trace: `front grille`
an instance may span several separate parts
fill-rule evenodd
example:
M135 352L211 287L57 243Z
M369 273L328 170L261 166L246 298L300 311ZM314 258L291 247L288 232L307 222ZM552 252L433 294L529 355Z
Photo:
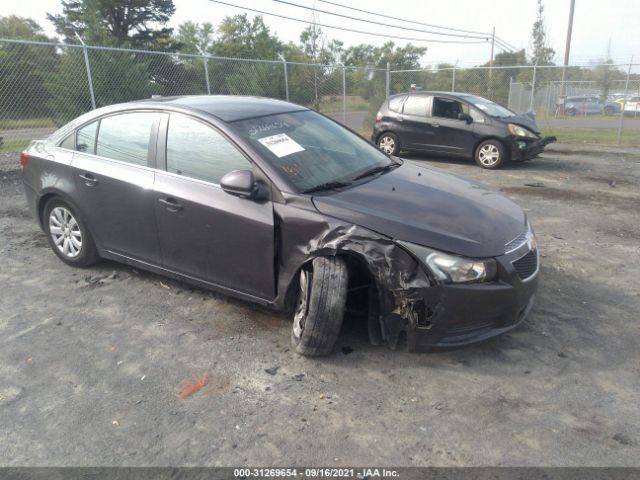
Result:
M528 228L525 230L520 234L512 240L506 244L505 245L505 253L507 253L515 249L525 242L527 240L528 236L530 230Z
M538 257L537 250L535 249L530 251L525 255L519 259L512 262L512 264L521 279L525 280L532 276L536 271L538 267Z

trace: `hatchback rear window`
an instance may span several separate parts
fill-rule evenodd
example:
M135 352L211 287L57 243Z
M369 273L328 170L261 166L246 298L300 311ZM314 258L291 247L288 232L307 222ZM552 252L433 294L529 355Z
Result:
M396 112L400 112L401 110L402 104L407 96L398 96L400 97L396 97L389 100L389 107L388 105L389 110Z

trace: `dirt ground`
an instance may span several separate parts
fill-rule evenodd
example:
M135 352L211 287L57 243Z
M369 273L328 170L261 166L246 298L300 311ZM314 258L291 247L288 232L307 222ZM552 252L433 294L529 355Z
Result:
M9 172L18 160L5 159L0 181L0 464L40 466L179 465L385 465L640 466L640 182L640 152L626 149L614 154L582 147L568 153L546 153L543 158L495 172L484 171L465 161L409 157L482 181L505 192L526 210L535 228L542 254L541 281L537 302L529 318L515 331L486 343L444 352L415 354L368 345L363 324L348 318L333 356L317 359L302 358L289 349L290 322L287 317L108 261L88 270L75 270L62 264L48 248L44 235L28 215L18 172ZM184 401L175 393L183 380L208 371L209 384Z

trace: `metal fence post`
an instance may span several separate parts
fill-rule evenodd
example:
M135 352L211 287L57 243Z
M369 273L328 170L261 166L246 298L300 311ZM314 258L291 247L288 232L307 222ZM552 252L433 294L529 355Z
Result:
M531 90L530 103L529 110L532 111L534 110L534 102L535 92L536 80L537 66L535 63L533 67L532 83Z
M283 64L284 77L285 87L285 97L288 102L289 100L289 91L288 78L287 63L285 57L281 54L278 55Z
M452 83L451 92L455 92L456 76L456 68L454 65L452 72Z
M624 117L624 104L621 109L618 128L617 133L617 139L616 141L617 145L621 145L621 135L623 127ZM626 104L628 100L627 97L630 75L633 62L633 56L632 54L629 64L626 79L624 93L624 103Z
M207 94L211 96L210 85L208 67L208 60L207 56L203 54L202 56L204 67L205 76L206 82Z
M77 32L74 32L76 36L82 45L83 53L86 69L87 76L90 95L91 99L92 109L96 109L96 104L91 72L87 48L84 42Z
M391 63L387 62L386 69L386 97L384 98L388 98L390 94L390 64Z
M340 63L342 66L342 73L343 95L343 124L346 125L346 102L347 98L346 83L346 68L344 64Z

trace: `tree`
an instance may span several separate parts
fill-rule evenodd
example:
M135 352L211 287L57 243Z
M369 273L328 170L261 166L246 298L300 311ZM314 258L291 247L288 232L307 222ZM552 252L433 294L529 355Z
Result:
M536 19L533 25L532 32L532 63L535 65L551 65L555 54L555 50L548 46L547 36L544 15L544 8L542 0L537 0Z
M44 85L45 80L50 72L55 69L56 52L54 47L47 47L22 44L0 43L0 115L6 118L42 118L50 115L46 106L47 92ZM36 22L29 18L13 16L0 17L0 37L7 38L37 41L50 41Z
M132 46L142 48L148 48L165 45L171 37L172 29L164 26L175 12L175 7L172 0L62 0L63 12L58 15L47 14L47 18L55 25L56 31L70 43L77 43L76 33L84 38L86 42L101 45Z
M185 53L196 54L209 51L213 45L215 29L211 23L205 22L201 25L198 23L188 21L179 25L176 39L180 46L180 50Z

